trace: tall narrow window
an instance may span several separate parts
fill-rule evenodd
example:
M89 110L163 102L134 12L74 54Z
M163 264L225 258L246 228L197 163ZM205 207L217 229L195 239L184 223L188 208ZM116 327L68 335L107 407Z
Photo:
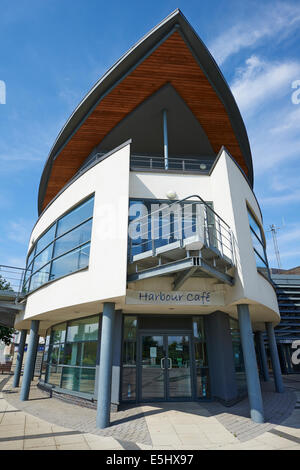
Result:
M205 335L204 322L203 317L193 317L193 332L194 352L195 356L196 376L197 398L207 398L210 396L209 377L209 372L207 356L206 340Z
M259 225L256 221L250 210L248 208L248 217L250 229L252 240L253 248L255 256L257 269L262 269L268 273L268 263L265 250L265 245L261 227Z
M137 342L137 318L134 316L124 316L123 337L123 346L122 369L122 401L131 401L136 399L136 376Z

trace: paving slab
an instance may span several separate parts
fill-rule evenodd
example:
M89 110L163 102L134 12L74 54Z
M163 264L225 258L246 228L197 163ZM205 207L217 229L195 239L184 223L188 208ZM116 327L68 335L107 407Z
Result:
M290 377L285 381L286 389L283 394L274 393L274 383L262 384L266 421L263 425L252 422L249 417L249 407L248 400L244 400L229 408L215 402L150 403L141 405L124 406L119 412L111 414L111 426L105 430L96 429L96 409L84 408L55 398L51 398L43 392L33 383L28 401L22 403L19 399L19 389L13 389L11 385L11 376L0 381L0 446L0 450L8 449L23 450L74 450L137 450L141 449L166 450L226 450L235 449L246 450L250 449L265 450L281 449L292 450L300 450L300 406L300 381Z

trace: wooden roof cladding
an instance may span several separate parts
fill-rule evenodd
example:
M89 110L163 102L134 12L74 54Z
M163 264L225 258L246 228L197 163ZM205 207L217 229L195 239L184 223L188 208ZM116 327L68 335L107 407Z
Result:
M124 118L147 98L167 83L171 83L184 100L199 121L207 135L216 155L223 144L243 170L249 177L249 167L241 149L227 112L223 103L194 56L180 32L176 30L133 70L118 83L103 97L62 149L53 161L42 203L43 210L64 186L76 173L93 148Z

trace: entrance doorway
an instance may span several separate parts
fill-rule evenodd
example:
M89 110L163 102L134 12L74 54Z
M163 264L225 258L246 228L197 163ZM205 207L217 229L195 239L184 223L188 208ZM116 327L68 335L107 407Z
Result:
M191 362L192 353L191 348L191 338L190 334L167 333L160 334L148 332L140 334L140 356L139 360L140 368L140 397L141 401L146 401L159 400L163 401L168 400L187 399L192 398L192 385Z

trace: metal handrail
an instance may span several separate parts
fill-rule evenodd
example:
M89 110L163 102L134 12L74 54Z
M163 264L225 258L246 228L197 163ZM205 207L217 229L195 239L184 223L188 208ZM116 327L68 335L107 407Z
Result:
M151 221L156 214L163 213L164 208L170 212L174 205L182 206L184 202L193 199L192 202L197 203L194 199L198 199L203 207L205 207L203 224L204 236L204 241L205 245L211 248L218 249L222 257L229 257L224 254L224 250L229 252L232 263L235 264L235 256L234 237L230 227L204 200L198 195L191 195L160 208L133 220L140 224L140 233L149 234L149 216ZM149 246L149 250L155 250L155 240L159 240L170 239L167 244L171 243L170 238L174 241L182 240L187 237L183 236L182 227L177 226L179 220L172 222L172 228L164 239L163 227L167 227L171 228L171 219L167 221L161 220L159 226L159 231L163 233L162 237L153 238L152 225L151 226L151 238L144 237L138 242L133 244L133 239L129 238L129 252L131 258L133 245L137 248L142 247ZM184 230L195 227L197 230L197 221L190 217L181 216L183 221L188 223L188 227L184 224ZM209 223L208 214L213 214L213 223ZM141 227L146 227L143 231Z
M0 291L2 295L9 294L14 294L17 301L22 291L22 287L25 273L26 269L13 266L4 265L0 265L0 274L7 283L9 283L9 287Z
M139 155L131 154L131 168L137 168L155 170L159 169L169 171L175 170L186 171L196 171L200 173L208 173L214 162L214 159L210 158L204 158L198 157L192 158L188 158L180 156L168 157L168 168L165 167L165 160L163 156L151 155ZM201 168L200 165L205 165L205 168ZM188 166L193 167L188 169ZM176 168L172 167L173 164Z

